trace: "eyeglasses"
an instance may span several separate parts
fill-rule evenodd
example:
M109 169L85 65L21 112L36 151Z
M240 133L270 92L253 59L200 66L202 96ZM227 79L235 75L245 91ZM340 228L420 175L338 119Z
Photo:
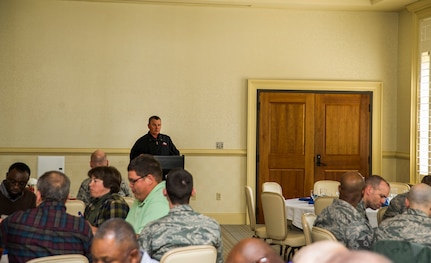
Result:
M9 185L17 185L22 188L26 187L27 183L27 180L26 182L22 181L17 181L13 179L8 178L8 179L5 180L7 181Z
M145 174L145 176L137 178L138 179L134 179L128 178L129 182L132 186L136 184L135 183L141 179L145 178L146 176Z

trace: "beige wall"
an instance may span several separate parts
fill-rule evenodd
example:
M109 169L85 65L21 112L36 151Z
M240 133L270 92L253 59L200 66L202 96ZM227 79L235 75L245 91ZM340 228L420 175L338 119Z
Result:
M383 175L389 179L396 178L398 164L395 152L408 150L403 143L399 150L399 123L406 119L400 116L398 89L399 81L405 83L406 79L398 79L399 35L399 17L397 13L311 11L204 7L46 0L1 0L0 5L0 154L0 169L5 172L11 161L20 160L28 161L36 172L35 160L40 147L48 154L52 154L53 148L72 149L85 148L73 154L59 152L66 157L66 173L72 177L74 192L85 175L88 168L89 151L96 148L111 149L111 163L121 169L126 177L127 152L137 137L146 132L146 121L149 115L161 115L164 124L162 132L169 134L186 157L186 167L195 175L198 194L192 205L199 211L209 214L226 223L241 223L244 217L244 200L242 187L245 183L247 96L246 79L362 80L383 82L382 147L387 157L383 161ZM226 150L214 153L215 141L223 141ZM18 148L34 148L37 153L21 153ZM222 200L215 201L215 193L222 193Z
M396 139L397 151L396 168L397 180L403 182L410 182L410 163L409 159L410 145L410 125L411 121L410 117L411 97L411 72L412 50L413 37L412 18L411 12L404 11L400 12L399 33L398 41L399 45L398 56L399 54L398 73L398 79L399 83L398 87L397 108L397 130Z

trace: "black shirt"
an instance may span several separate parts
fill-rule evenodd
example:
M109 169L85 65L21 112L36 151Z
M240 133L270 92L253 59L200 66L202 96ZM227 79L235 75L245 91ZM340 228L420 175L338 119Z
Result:
M149 132L143 136L136 141L131 150L130 155L130 161L141 154L162 155L164 156L169 155L179 155L179 152L168 135L160 134L155 139Z

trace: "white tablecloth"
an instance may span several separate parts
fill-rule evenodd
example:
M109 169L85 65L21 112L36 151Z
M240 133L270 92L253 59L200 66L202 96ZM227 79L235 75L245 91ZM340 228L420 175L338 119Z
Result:
M309 212L310 213L314 213L314 205L310 203L309 205L307 201L301 201L297 198L293 199L289 199L285 200L286 210L286 215L288 220L291 220L293 225L297 227L302 229L302 224L301 220L302 214ZM372 227L376 227L378 226L377 221L377 211L379 210L373 210L368 208L366 211L369 221Z

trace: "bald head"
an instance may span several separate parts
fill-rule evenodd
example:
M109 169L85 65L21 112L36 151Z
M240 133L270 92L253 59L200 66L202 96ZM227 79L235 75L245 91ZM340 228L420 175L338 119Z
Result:
M266 243L260 239L256 238L247 238L242 240L237 244L233 247L226 259L225 263L240 263L259 262L260 259L265 258L267 259L266 263L283 263L283 259L277 254L275 250Z
M327 262L334 256L349 251L346 247L339 242L335 241L331 241L322 241L316 242L302 248L297 252L293 258L293 263L307 263L318 262L322 263Z
M139 263L141 259L141 255L139 251L139 246L135 232L132 226L124 220L120 218L111 218L103 223L97 230L93 238L91 250L93 258L93 262L108 262Z
M91 168L103 166L108 166L109 164L106 153L104 151L100 150L96 150L91 154L90 165Z
M431 214L431 186L428 185L423 183L419 183L421 184L414 185L410 190L407 196L407 202L409 207L413 209L417 209L423 211L430 216Z
M349 203L354 206L358 205L357 204L361 199L362 195L362 191L365 185L365 183L364 179L360 173L352 171L353 172L347 172L343 174L340 180L339 193L340 191L340 199L345 201Z

